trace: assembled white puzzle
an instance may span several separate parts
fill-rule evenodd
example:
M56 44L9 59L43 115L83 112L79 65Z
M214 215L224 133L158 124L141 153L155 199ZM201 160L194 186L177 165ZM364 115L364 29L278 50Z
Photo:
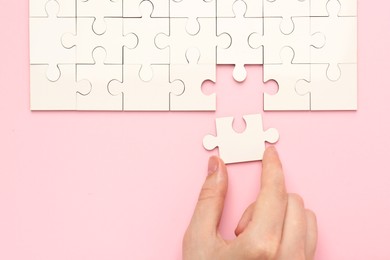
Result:
M262 64L264 68L264 80L276 80L280 90L274 95L264 94L264 110L357 110L357 0L73 0L30 0L30 53L31 75L31 110L119 110L134 111L145 110L200 111L216 109L216 97L204 95L200 87L205 80L215 80L217 64L235 64L233 76L237 81L244 81L246 77L245 64ZM95 48L102 48L105 52L104 59L99 61L94 58ZM198 55L197 60L188 60L188 52L196 48ZM110 81L122 82L119 92ZM134 91L141 86L147 87L148 91ZM157 90L160 85L165 86L163 90ZM152 101L158 96L157 105ZM290 50L286 57L286 47ZM90 85L90 89L85 85L87 81Z
M206 80L216 81L216 65L223 64L235 65L232 77L240 83L246 79L246 64L264 65L264 81L275 80L278 84L278 92L272 95L264 93L263 111L357 110L357 0L39 0L30 0L30 110L138 111L213 111L217 109L216 94L207 95L202 92L202 85ZM242 134L236 134L232 128L232 118L221 118L216 121L217 137L205 136L204 145L208 150L219 146L220 155L228 163L261 160L265 147L265 142L276 142L279 137L275 128L263 132L261 115L244 116L248 129Z

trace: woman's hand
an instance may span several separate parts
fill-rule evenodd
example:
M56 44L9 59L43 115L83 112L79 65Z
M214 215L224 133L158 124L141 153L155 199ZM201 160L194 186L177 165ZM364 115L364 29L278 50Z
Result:
M237 237L231 241L224 240L218 232L219 223L224 205L224 201L228 185L228 177L225 165L218 157L210 158L207 178L203 186L190 224L185 234L183 244L183 260L249 260L253 259L260 260L310 260L314 258L317 240L317 228L316 217L312 211L305 209L302 198L295 194L287 194L282 166L277 152L273 146L265 150L261 180L261 189L257 199L244 213L235 231Z

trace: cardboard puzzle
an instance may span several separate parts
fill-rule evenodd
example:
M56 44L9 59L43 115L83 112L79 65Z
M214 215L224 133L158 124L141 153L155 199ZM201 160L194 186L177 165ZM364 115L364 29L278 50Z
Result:
M241 82L246 78L245 64L260 64L264 66L264 81L275 80L280 88L275 95L264 94L264 111L315 110L357 110L357 0L30 0L30 58L31 78L30 82L31 110L175 111L213 111L217 109L215 94L205 95L200 88L205 80L216 81L216 65L221 64L235 65L233 76L236 81ZM229 119L217 120L218 135L225 132L220 125L227 128ZM208 146L230 147L220 135L217 143L206 142ZM262 142L276 138L265 138L260 126L256 125L261 134L259 138ZM254 138L252 134L242 138Z

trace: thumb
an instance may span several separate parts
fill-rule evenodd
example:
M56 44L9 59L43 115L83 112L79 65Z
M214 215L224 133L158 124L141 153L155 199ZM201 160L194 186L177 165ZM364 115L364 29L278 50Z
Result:
M228 180L226 167L223 161L217 157L214 156L209 159L208 170L208 175L202 188L188 231L194 234L195 233L203 237L205 236L216 235L218 228L224 205L224 202L228 185Z

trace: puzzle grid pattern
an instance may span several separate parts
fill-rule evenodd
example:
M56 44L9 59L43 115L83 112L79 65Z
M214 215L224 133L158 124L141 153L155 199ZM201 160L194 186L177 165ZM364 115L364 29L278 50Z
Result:
M226 0L84 0L30 0L31 110L64 110L189 111L216 110L216 95L205 96L200 87L205 80L215 81L217 64L235 64L234 77L237 81L244 81L246 74L244 64L264 64L264 81L275 80L280 87L276 95L264 94L264 110L355 110L357 106L357 35L356 0L248 0L242 1Z
M275 95L264 93L264 111L291 110L357 110L357 0L73 0L30 0L30 28L31 110L97 110L128 111L216 111L216 94L206 95L202 92L202 83L207 80L216 81L216 64L234 64L233 78L240 83L246 79L245 64L263 64L264 81L275 80L280 88ZM232 128L233 118L229 117L216 119L217 136L207 135L202 142L208 151L219 147L220 156L228 163L262 160L266 142L275 143L279 138L278 130L274 129L263 130L261 114L244 116L247 126L244 133L238 134Z

